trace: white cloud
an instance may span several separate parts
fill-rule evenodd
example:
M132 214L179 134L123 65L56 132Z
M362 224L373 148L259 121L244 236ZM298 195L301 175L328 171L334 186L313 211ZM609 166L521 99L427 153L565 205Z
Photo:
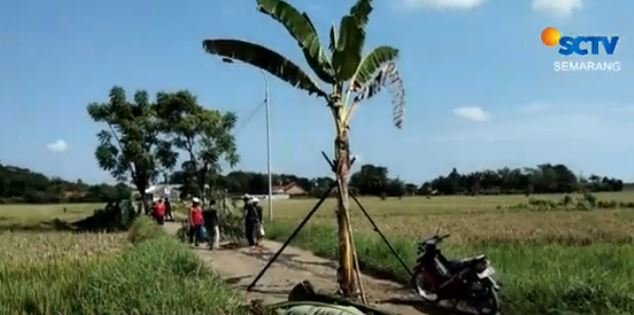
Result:
M567 16L571 15L574 10L582 9L583 5L583 0L533 0L532 8L536 11L540 11L551 14L561 16Z
M485 122L490 120L490 115L480 107L474 106L468 107L458 107L453 110L454 115L469 120L477 122Z
M47 144L47 147L50 151L55 152L63 152L67 150L68 149L68 145L66 141L61 139L58 140L52 143Z
M467 10L472 9L481 5L488 0L403 0L404 4L408 7L413 8L420 8L445 9L460 9Z

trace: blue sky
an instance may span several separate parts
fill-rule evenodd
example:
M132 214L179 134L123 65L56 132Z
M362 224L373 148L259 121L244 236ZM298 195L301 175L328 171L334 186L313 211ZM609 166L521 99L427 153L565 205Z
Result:
M634 181L634 142L628 138L634 131L634 58L632 42L634 2L625 0L600 1L596 0L377 0L368 28L367 48L388 43L401 49L399 65L405 83L407 108L403 130L392 127L389 95L382 95L362 105L352 124L352 149L363 162L389 166L390 175L418 183L449 172L453 166L464 172L484 168L531 166L544 162L563 163L584 174L597 173ZM304 66L300 51L281 25L255 10L255 0L135 0L86 1L74 0L46 1L0 1L0 162L28 167L49 174L93 182L113 180L99 169L93 155L99 125L91 121L84 109L89 102L105 100L112 85L123 86L131 96L137 88L151 92L190 89L205 106L234 111L244 119L262 102L263 84L261 73L247 65L227 65L202 51L201 40L208 38L235 37L266 44ZM332 151L333 123L323 103L271 77L273 171L313 176L329 175L319 150ZM621 61L621 72L553 72L553 61L562 59L553 48L544 47L539 36L545 26L555 26L565 35L619 35L621 39L614 55L600 58ZM265 115L262 109L236 135L242 160L238 169L266 171ZM326 43L328 27L347 11L354 1L328 0L320 1L294 0L296 7L308 11Z

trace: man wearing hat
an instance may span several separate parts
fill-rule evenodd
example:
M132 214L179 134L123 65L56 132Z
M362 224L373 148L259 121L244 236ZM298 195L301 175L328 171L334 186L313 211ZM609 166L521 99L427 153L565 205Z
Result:
M244 210L245 228L245 232L246 236L249 246L255 246L257 245L256 241L258 237L260 224L261 224L262 214L260 209L258 209L258 199L245 194L243 198L245 202Z
M192 200L192 206L190 209L188 217L189 237L189 242L191 243L193 242L197 247L199 244L199 242L202 242L202 229L204 222L200 199L195 196Z

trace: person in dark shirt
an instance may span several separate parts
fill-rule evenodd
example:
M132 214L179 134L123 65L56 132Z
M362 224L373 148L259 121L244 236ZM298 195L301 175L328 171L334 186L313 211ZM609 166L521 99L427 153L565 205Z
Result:
M171 203L167 197L166 197L164 202L165 208L165 215L166 221L174 221L174 219L172 213L172 208Z
M260 235L262 220L262 208L259 204L259 199L254 197L250 197L246 203L244 208L245 228L245 232L246 236L249 246L255 246L259 245L260 238L264 235Z
M258 220L257 210L253 203L251 202L253 198L247 195L243 199L245 203L244 208L245 231L245 235L249 246L256 246L255 238L256 240L256 231Z
M219 237L220 237L219 233L218 218L215 200L211 199L209 202L209 206L203 211L203 216L205 224L205 227L208 232L208 244L210 249L219 248Z
M257 216L257 221L255 229L255 238L256 246L261 246L261 242L264 236L263 217L263 209L260 203L258 198L253 198L251 201L252 205L255 209L255 213Z

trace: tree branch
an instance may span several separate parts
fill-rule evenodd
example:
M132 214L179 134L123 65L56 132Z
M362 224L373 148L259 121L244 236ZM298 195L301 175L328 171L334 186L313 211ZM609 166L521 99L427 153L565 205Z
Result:
M111 123L110 122L106 122L119 148L121 153L127 161L129 161L130 160L125 157L125 152L122 144L118 136ZM130 171L132 176L133 181L136 181L137 179L135 170L134 165L132 162L128 162L129 168Z

